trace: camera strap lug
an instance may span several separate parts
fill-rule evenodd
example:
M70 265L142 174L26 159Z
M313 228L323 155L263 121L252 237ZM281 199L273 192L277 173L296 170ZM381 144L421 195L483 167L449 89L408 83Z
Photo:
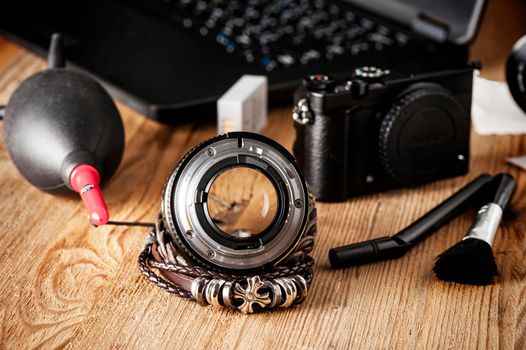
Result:
M314 123L314 113L310 109L308 101L306 98L299 99L295 107L293 108L292 117L295 122L301 125L308 125Z

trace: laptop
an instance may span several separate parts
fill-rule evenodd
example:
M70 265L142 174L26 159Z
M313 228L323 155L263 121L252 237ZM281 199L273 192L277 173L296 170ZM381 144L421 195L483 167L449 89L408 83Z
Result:
M91 74L105 85L112 95L144 115L165 123L174 123L215 118L217 99L244 74L266 75L269 80L269 101L271 106L292 102L292 94L304 76L316 73L344 77L359 66L377 66L387 69L418 73L425 70L446 68L465 64L468 58L467 46L474 37L484 6L484 0L351 0L341 1L319 0L210 0L94 0L83 2L57 0L39 1L18 0L10 4L0 23L0 30L3 35L43 56L52 33L61 32L65 40L68 65Z

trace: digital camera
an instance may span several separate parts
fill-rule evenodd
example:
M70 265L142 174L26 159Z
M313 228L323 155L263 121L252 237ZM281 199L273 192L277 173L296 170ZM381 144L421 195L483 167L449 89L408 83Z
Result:
M473 72L478 66L474 64L458 68L414 74L408 74L375 67L357 67L349 79L334 79L326 75L312 75L305 78L302 85L295 93L295 104L292 115L295 122L296 138L294 145L294 154L316 198L323 201L343 201L348 197L401 187L418 185L434 180L464 174L468 171L469 163L470 128Z

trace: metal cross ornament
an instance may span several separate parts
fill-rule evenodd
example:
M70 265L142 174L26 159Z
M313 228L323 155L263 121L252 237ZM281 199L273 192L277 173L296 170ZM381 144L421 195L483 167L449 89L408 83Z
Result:
M256 304L263 308L271 304L271 300L268 293L260 293L259 290L263 287L264 283L260 280L259 276L255 276L247 279L247 285L244 289L240 284L236 284L234 289L233 298L242 300L242 304L238 308L242 313L246 314L254 312L253 307Z

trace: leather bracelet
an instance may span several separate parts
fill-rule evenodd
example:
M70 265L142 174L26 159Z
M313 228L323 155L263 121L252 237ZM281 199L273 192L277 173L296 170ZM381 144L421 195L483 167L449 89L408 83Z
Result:
M293 251L278 265L271 270L256 274L235 274L209 267L200 266L192 263L177 251L169 235L165 230L162 215L159 215L154 228L149 235L144 248L139 257L139 267L144 276L153 283L178 296L184 298L194 300L201 305L211 305L219 309L226 307L236 309L246 314L257 310L291 306L303 302L313 277L313 268L314 260L308 255L312 250L316 233L316 209L314 205L314 198L310 194L309 203L308 220L302 237ZM163 278L156 274L151 268L158 269Z

